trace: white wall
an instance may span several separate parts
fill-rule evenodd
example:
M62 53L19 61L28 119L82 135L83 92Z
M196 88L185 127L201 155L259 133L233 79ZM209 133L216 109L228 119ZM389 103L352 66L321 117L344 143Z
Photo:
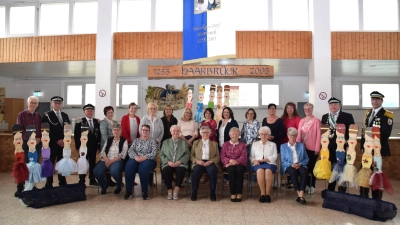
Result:
M16 86L13 78L1 77L0 75L0 87L5 87L6 91L6 98L17 98L16 90Z

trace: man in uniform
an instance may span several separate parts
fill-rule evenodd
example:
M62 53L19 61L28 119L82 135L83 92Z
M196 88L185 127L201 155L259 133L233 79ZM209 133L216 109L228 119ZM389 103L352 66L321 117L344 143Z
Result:
M364 151L364 146L365 138L364 136L366 127L379 127L381 136L380 140L381 146L381 156L390 156L390 152L388 140L391 134L393 123L394 116L393 112L384 109L382 106L384 95L377 91L374 91L370 93L372 109L366 110L365 116L363 122L361 144L360 148L363 153ZM369 188L360 187L360 195L368 197L369 193ZM378 191L372 191L372 198L377 199L382 199L382 192Z
M51 152L50 159L53 165L56 165L56 160L59 161L63 158L63 153L64 141L63 143L64 135L64 124L70 124L69 118L67 114L61 111L63 100L63 98L59 96L55 96L51 98L51 105L53 110L44 113L42 120L43 123L47 122L50 126L50 133L49 131L50 141L49 145ZM45 187L49 188L53 187L53 175L47 178ZM59 185L66 185L66 178L60 174L58 174Z
M40 158L42 145L41 140L42 135L40 131L41 129L42 117L36 112L35 112L38 106L39 102L38 97L34 96L30 96L27 100L26 105L28 109L23 111L18 114L16 123L22 125L22 133L23 145L22 145L25 155L25 162L27 163L29 162L28 155L29 148L27 144L28 138L27 134L27 130L26 130L28 125L34 125L36 129L36 150L39 158ZM17 183L17 190L14 195L15 197L19 197L21 192L24 190L24 183Z
M325 114L322 116L321 123L326 124L330 126L329 145L328 144L329 154L330 154L329 159L332 164L337 162L336 155L337 146L336 141L337 136L336 135L336 124L344 124L346 128L345 138L347 142L349 138L349 126L355 123L352 114L341 111L341 101L334 97L333 97L328 100L330 113ZM328 190L335 190L336 184L336 180L328 185ZM337 191L346 192L346 187L339 186ZM344 148L347 149L347 143Z
M85 117L77 118L76 123L74 130L74 137L76 149L78 152L81 144L80 137L81 139L81 124L87 124L89 127L87 147L87 155L86 157L89 163L89 181L90 179L89 185L93 185L97 186L98 184L94 176L93 172L96 162L96 153L100 152L100 143L101 137L99 123L100 125L100 120L93 117L95 108L92 104L88 104L83 107L83 110ZM79 183L85 183L86 174L80 177Z

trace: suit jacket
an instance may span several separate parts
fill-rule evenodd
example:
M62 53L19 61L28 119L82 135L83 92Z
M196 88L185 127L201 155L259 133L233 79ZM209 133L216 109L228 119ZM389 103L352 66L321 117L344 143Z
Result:
M364 134L366 126L367 127L371 127L376 126L380 127L380 131L381 139L380 137L381 149L381 155L384 156L390 156L390 150L388 140L391 134L393 123L394 116L393 112L386 110L382 107L376 114L372 120L370 124L368 124L369 120L370 117L372 113L372 109L368 109L366 112L364 122L363 120L363 125L360 150L361 148L362 152L364 149L364 145L365 139Z
M61 125L56 114L53 109L52 111L45 112L42 119L42 123L48 123L50 127L49 138L50 136L50 141L49 145L50 149L58 150L62 150L62 147L57 144L58 139L59 140L63 140L64 138L64 125L66 124L70 124L70 122L69 118L67 114L63 112L59 113L63 121L63 125L62 123Z
M91 130L89 130L88 135L88 139L87 146L88 152L96 152L99 148L100 150L100 143L101 139L99 123L100 125L100 123L99 119L94 118L92 119L94 128L94 130L93 134ZM88 124L89 127L89 125L87 120L86 117L82 117L84 118L78 118L75 125L74 132L74 137L76 150L79 151L79 150L81 143L80 139L81 137L81 124Z
M280 169L281 174L285 174L287 168L291 166L293 163L293 155L292 150L288 145L288 143L283 143L285 144L281 144L281 170ZM309 159L304 144L300 142L296 142L296 151L298 158L298 163L302 165L302 167L308 168L307 167L307 166Z
M350 124L355 124L352 114L341 111L340 111L336 121L336 124L344 124L346 128L346 132L345 136L346 142L349 138L349 128ZM336 141L337 135L336 137L336 132L333 132L333 137L329 139L329 143L328 147L330 154L329 159L332 163L336 163L337 162L336 155L337 146ZM321 124L325 124L329 125L329 113L323 115L321 120ZM344 147L346 150L347 144L347 142Z
M192 168L196 165L196 161L198 160L202 160L202 139L194 141L192 146L191 153ZM209 141L209 160L211 161L218 167L220 161L220 157L217 143L210 140Z
M236 127L239 128L239 126L236 120L232 119L231 120L231 121L227 123L224 132L224 143L230 140L229 132L232 127ZM219 129L221 129L222 123L223 120L220 120L218 124L218 128L216 132L218 145L221 149L222 147L223 146L219 146ZM239 131L240 133L240 130Z
M179 166L187 169L190 156L189 149L187 143L187 141L180 138L178 138L175 161L180 161L181 163ZM171 138L164 141L162 146L160 156L161 166L162 170L165 166L168 166L168 162L173 160L173 150L174 152L173 142L172 138Z

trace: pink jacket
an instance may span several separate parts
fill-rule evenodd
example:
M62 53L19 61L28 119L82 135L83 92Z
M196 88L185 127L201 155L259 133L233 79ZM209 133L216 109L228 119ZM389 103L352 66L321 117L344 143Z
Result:
M236 160L239 164L247 167L247 149L244 143L240 142L236 145L235 146L228 141L223 144L220 155L222 164L223 164L223 168L226 168L227 163L228 164L230 159L232 159Z
M314 151L318 153L319 153L321 144L320 143L320 135L321 137L320 130L321 122L318 118L314 117L307 125L306 119L308 118L305 118L301 119L298 128L298 133L296 141L301 142L305 144L307 150ZM304 137L305 141L303 139Z

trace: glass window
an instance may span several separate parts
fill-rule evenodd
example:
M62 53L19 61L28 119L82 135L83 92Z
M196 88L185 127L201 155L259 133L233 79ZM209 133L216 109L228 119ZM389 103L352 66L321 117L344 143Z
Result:
M5 8L4 6L0 6L0 37L6 36L5 35Z
M116 86L116 106L118 107L120 105L119 102L119 95L120 97L119 92L119 83L117 83Z
M117 26L119 32L138 31L151 31L151 0L120 0L118 10L119 8L118 17L118 22ZM163 10L167 12L171 16L173 16L171 12L171 6Z
M183 1L181 0L157 0L156 4L155 25L155 30L158 31L182 31L183 29Z
M40 35L66 34L68 34L69 24L69 3L48 3L44 4L41 4L40 13Z
M89 104L89 103L93 105L95 105L96 96L95 85L96 84L86 84L85 87L85 104Z
M24 6L20 7L11 7L10 10L10 34L32 34L34 33L35 25L35 6Z
M383 1L369 0L363 0L363 12L364 30L399 30L398 23L398 0L387 0Z
M272 17L273 21L273 30L309 30L308 9L308 0L274 0L272 5L273 9L273 13Z
M343 103L341 103L345 106L359 106L360 103L359 98L359 85L342 85L342 95Z
M68 85L67 88L67 105L82 105L82 85Z
M267 105L271 103L273 103L277 105L280 105L280 89L278 84L270 84L266 85L262 85L262 105Z
M397 84L362 84L362 107L371 107L371 104L370 93L374 91L378 91L383 94L385 95L384 102L383 100L382 106L385 107L399 107L399 85Z
M137 105L138 103L138 85L122 85L122 105L128 105L132 102L135 102Z
M98 5L97 1L91 1L87 2L75 2L74 9L73 27L74 33L96 33L97 31L97 17Z
M236 21L236 30L254 30L258 31L263 30L267 30L268 28L268 1L266 0L246 0L246 4L241 4L239 9L241 16L239 17L241 18Z
M330 3L330 22L331 30L335 31L358 30L359 30L359 15L358 0L331 0Z

